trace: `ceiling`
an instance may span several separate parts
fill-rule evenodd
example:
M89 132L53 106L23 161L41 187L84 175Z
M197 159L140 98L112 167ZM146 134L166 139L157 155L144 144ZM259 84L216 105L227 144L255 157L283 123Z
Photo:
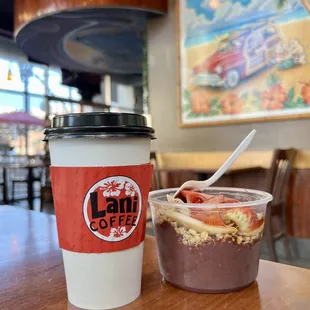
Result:
M40 37L40 33L34 36L35 32L32 28L37 22L32 23L28 26L23 28L23 40L17 40L20 46L29 57L29 60L47 64L53 64L68 70L63 70L64 77L70 77L70 79L63 79L65 84L78 87L81 91L84 89L95 93L94 85L90 84L91 76L96 77L96 81L100 81L100 76L105 72L111 74L113 79L116 83L136 85L141 85L142 81L141 77L142 65L142 47L143 41L140 32L147 17L141 10L133 11L129 15L125 10L109 10L110 14L106 16L103 10L92 13L92 10L80 11L81 14L93 14L92 19L97 19L97 14L100 21L104 15L106 23L110 20L116 26L111 28L116 30L120 20L124 20L122 26L128 34L128 25L132 25L133 31L126 37L120 33L118 37L116 33L111 34L112 41L107 37L97 35L98 29L89 28L89 32L85 36L83 32L75 34L71 41L75 44L73 51L75 51L77 44L83 45L99 51L108 60L107 64L118 64L110 68L105 68L99 56L96 63L90 68L89 64L84 64L78 59L70 59L61 51L51 48L48 41L54 41L52 46L57 47L54 43L61 40L60 34L49 35L49 40L45 40L45 44L40 44L45 37L45 33ZM14 0L0 0L0 36L13 38L14 26ZM66 21L65 25L62 25L61 29L65 29L72 25L72 22ZM103 23L99 31L104 34L105 26ZM48 17L42 20L42 23L49 23ZM44 57L49 54L54 55L54 59ZM59 14L60 22L64 14ZM77 18L76 23L81 22L81 19ZM30 49L31 47L36 46L41 48ZM123 43L121 47L115 44ZM135 26L139 20L139 27ZM70 16L77 13L71 12ZM115 18L111 15L115 12ZM99 83L95 82L97 88ZM63 36L68 35L65 32ZM57 19L58 15L53 18ZM70 80L70 83L65 81ZM129 22L131 17L131 24ZM77 27L74 23L73 26Z
M130 75L142 74L144 41L145 35L145 31L148 18L148 12L136 9L110 8L101 8L78 8L74 10L61 11L32 20L23 26L18 32L16 37L17 45L30 57L40 62L55 65L68 70L73 70L77 72L90 72L99 74Z
M65 83L71 86L78 87L82 95L83 99L89 99L92 95L101 92L99 87L101 79L100 77L92 74L80 74L76 75L75 73L67 71L63 71L64 78L70 77L70 83ZM6 37L13 38L14 24L13 10L14 4L14 0L0 0L0 36L4 36ZM84 97L84 91L88 91L88 95Z

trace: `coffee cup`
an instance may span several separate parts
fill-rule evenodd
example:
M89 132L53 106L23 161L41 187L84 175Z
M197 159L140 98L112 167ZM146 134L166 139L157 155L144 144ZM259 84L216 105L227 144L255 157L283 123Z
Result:
M133 301L140 295L141 289L142 263L146 218L147 198L151 181L152 167L149 163L151 141L154 137L154 130L146 125L146 118L140 115L125 113L81 113L54 116L52 127L45 130L45 139L49 144L51 160L51 177L59 243L63 256L69 303L80 308L89 309L109 309L125 305Z

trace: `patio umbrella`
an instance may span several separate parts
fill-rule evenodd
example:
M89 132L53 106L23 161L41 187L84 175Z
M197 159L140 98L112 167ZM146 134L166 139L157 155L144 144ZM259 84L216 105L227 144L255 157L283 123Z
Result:
M22 140L21 136L26 134L24 133L28 130L28 126L44 127L44 120L42 120L33 116L26 112L20 112L16 111L18 112L13 112L0 114L0 123L8 125L9 127L13 126L15 127L16 125L16 129L20 138L20 151L22 148ZM28 150L28 140L26 137L25 153L27 154Z
M26 112L13 112L9 113L6 113L0 114L0 123L13 124L28 126L39 126L44 127L44 120L42 120L33 116Z

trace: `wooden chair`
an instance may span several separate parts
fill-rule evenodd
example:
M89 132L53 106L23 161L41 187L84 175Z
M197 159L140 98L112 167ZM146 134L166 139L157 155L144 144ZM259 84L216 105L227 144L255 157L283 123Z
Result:
M150 157L150 162L154 165L154 169L152 181L152 190L156 190L161 189L160 171L159 170L158 163L157 159L156 152L151 152Z
M150 161L153 165L154 167L152 179L151 190L156 190L161 189L160 174L158 167L156 152L151 152L150 157ZM147 223L148 223L150 223L152 220L150 209L148 207L147 216ZM147 225L147 229L148 228L148 224Z
M291 255L289 243L286 230L286 199L289 181L293 167L295 158L297 151L294 149L283 150L277 149L274 153L269 180L269 187L268 191L273 195L273 200L267 207L264 235L265 241L266 241L270 257L272 261L278 261L278 259L275 248L275 244L277 240L282 239L286 254L287 259L291 260Z
M50 183L41 186L40 197L40 212L43 212L44 209L47 202L48 203L53 204L53 201L52 188Z
M51 182L50 175L50 161L49 152L46 152L46 157L44 160L44 164L45 164L43 172L43 177L42 179L40 197L41 197L40 202L40 212L44 212L43 211L46 206L46 204L48 204L52 205L52 209L54 208L53 205L53 198Z

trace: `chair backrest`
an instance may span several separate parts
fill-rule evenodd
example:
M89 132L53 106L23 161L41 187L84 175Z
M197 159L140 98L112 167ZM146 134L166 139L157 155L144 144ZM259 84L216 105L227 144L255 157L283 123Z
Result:
M161 188L160 175L157 159L156 152L151 152L150 157L150 162L153 164L154 168L153 177L152 182L155 187L156 190Z
M269 192L273 195L274 199L273 200L273 204L283 203L286 199L286 195L290 177L294 165L294 161L297 153L296 149L291 148L291 149L284 150L278 149L274 151L274 154L270 172L269 187Z

